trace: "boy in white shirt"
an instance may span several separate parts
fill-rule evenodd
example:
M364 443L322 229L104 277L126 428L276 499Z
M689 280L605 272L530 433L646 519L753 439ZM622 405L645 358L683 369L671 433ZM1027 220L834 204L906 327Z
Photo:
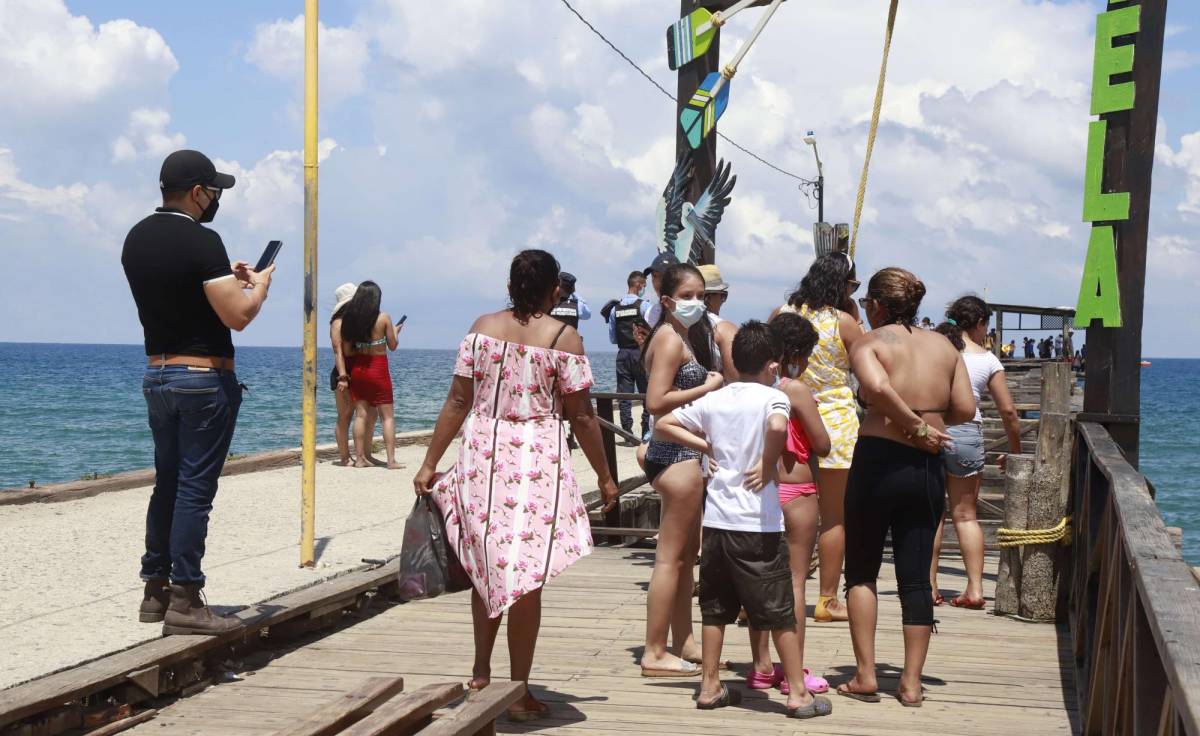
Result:
M745 608L752 628L771 631L790 687L786 713L796 719L827 715L833 711L829 699L807 692L798 647L791 578L783 519L775 478L777 462L786 442L790 403L785 393L773 387L778 377L778 349L766 324L750 320L739 329L732 344L733 361L741 379L661 418L655 428L666 440L701 451L714 459L718 467L708 486L704 513L700 581L700 601L703 625L703 675L697 708L714 709L740 703L740 693L721 684L718 673L725 627L736 620L740 608Z

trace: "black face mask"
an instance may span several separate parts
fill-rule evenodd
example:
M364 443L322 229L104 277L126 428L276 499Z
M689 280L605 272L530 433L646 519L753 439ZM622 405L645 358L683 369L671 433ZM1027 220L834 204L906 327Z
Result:
M219 208L219 199L213 198L201 214L198 220L199 223L208 223L212 222Z

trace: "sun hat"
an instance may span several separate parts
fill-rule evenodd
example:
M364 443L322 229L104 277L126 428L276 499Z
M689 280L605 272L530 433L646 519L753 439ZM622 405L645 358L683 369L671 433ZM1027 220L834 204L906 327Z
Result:
M334 314L348 303L355 295L357 287L354 283L344 283L335 289L335 303L332 310Z
M698 267L704 279L706 292L727 292L730 285L723 280L719 267L714 264L705 264Z

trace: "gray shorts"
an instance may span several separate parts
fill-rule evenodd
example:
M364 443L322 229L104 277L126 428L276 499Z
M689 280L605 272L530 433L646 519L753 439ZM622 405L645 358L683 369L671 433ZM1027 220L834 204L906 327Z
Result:
M948 427L947 432L953 440L953 449L943 449L942 454L943 463L947 472L956 477L970 477L983 472L985 462L982 425L975 421Z

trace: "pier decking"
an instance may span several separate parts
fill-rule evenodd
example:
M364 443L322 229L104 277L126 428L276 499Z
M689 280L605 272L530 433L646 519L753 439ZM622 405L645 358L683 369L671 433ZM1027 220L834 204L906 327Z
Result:
M1070 671L1060 658L1065 644L1054 626L1029 624L947 606L937 609L939 632L933 639L926 672L927 702L922 710L906 709L892 699L869 705L832 695L835 714L812 722L785 719L780 693L747 692L742 706L713 712L697 711L692 700L699 680L654 680L639 678L636 663L644 634L645 591L653 559L653 551L603 547L548 586L533 677L536 694L551 704L552 716L530 724L496 723L501 733L603 734L853 734L891 736L940 733L1011 734L1071 733L1076 713ZM283 652L236 682L222 684L161 709L156 718L128 732L134 734L184 734L232 736L270 734L381 673L404 676L406 692L433 683L467 680L473 658L470 612L466 593L400 605ZM899 608L890 562L886 560L879 585L881 595L878 652L882 691L893 691L902 657ZM806 665L837 683L849 677L854 661L845 624L809 624ZM730 626L724 656L735 664L725 679L739 683L749 660L746 630ZM956 591L965 582L958 557L943 557L942 588ZM498 679L508 673L503 634L498 641L493 666ZM996 564L991 557L986 568L985 595L993 596ZM812 580L808 600L816 599Z

